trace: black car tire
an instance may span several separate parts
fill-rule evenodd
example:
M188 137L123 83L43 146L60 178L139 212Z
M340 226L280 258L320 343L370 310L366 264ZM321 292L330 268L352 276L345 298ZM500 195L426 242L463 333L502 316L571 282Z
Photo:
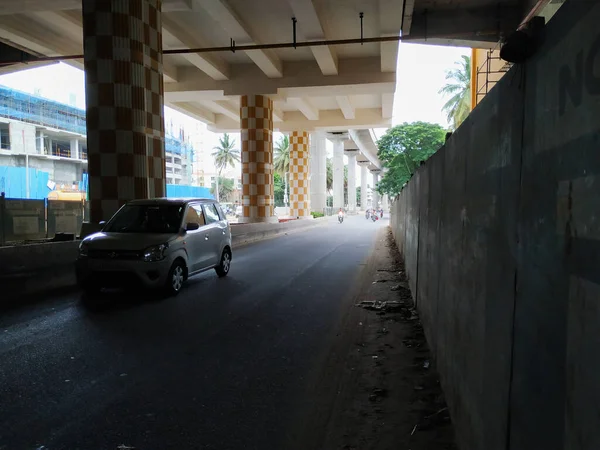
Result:
M215 269L217 275L221 278L227 276L230 270L231 265L232 255L230 248L224 248L219 265Z
M167 278L165 282L165 294L170 297L178 295L180 293L184 283L186 279L186 268L185 264L182 260L178 259L172 265Z

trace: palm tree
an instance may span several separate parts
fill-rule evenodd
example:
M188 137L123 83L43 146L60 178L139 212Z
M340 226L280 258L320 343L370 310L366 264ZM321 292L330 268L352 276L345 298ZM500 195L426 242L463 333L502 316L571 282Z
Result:
M240 149L234 149L235 144L235 140L231 139L229 135L226 132L219 140L219 145L213 148L214 152L212 154L218 172L218 176L216 178L215 188L216 200L219 201L219 179L223 170L229 166L234 167L236 162L240 161Z
M454 63L459 67L446 71L446 76L447 84L440 89L439 93L445 96L451 96L442 109L447 114L447 118L453 130L457 129L470 113L471 107L471 58L463 54L461 61Z
M274 171L284 176L285 176L285 173L289 171L290 153L289 137L287 135L283 135L275 145L274 150L273 167Z

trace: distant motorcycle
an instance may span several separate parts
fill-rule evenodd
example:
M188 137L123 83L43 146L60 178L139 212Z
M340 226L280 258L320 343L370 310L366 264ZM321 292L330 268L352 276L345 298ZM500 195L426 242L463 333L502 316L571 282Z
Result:
M371 216L373 222L377 222L375 221L379 220L379 217L375 214L373 214L372 217Z
M370 214L369 211L366 211L365 216L367 220L370 218Z
M338 220L340 224L343 223L344 217L344 216L340 214L339 216L338 214Z

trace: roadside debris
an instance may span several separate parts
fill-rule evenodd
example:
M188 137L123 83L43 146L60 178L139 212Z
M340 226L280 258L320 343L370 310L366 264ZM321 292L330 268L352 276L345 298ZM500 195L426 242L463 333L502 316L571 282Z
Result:
M404 283L393 286L390 290L393 291L405 291L409 293L410 293L410 289Z
M403 302L395 301L362 301L354 306L365 308L363 309L379 311L394 310L402 308L405 304Z

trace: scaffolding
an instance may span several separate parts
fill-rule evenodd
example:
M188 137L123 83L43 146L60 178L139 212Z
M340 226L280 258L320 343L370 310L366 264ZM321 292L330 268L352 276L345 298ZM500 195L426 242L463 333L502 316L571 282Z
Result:
M27 93L0 85L0 117L5 117L10 119L79 134L86 135L86 111L81 109L35 95ZM186 139L182 128L179 128L179 137L167 134L165 138L165 152L179 155L192 163L194 159L194 150L192 144ZM58 156L68 157L71 155L62 153Z
M84 135L86 131L85 111L71 106L3 86L0 86L0 116L19 121L48 127Z
M499 47L497 48L486 52L486 57L483 63L477 67L476 80L476 91L477 105L479 103L511 68L512 64L501 59Z

